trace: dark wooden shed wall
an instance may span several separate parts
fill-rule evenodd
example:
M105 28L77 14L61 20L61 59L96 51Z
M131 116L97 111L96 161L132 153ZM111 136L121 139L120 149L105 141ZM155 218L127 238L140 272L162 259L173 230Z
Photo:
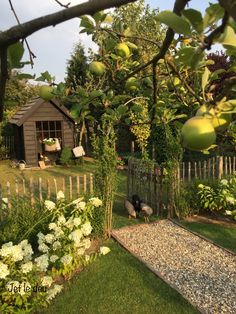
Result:
M38 145L36 137L36 121L62 121L62 147L66 147L73 148L74 146L74 125L72 121L59 109L50 102L45 102L35 111L34 111L24 123L23 125L24 147L24 158L27 164L36 166L38 163ZM16 127L18 130L20 128Z

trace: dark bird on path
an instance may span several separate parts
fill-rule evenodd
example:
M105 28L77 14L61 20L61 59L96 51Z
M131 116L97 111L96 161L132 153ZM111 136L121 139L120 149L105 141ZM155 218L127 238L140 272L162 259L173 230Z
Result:
M129 218L129 219L132 218L136 218L136 213L135 208L131 202L129 202L126 198L124 205L128 212Z
M146 204L142 202L140 204L141 210L141 214L144 216L145 222L149 222L149 215L150 217L153 213L153 209L149 206Z
M141 210L141 209L140 205L142 201L141 200L138 195L136 195L136 194L132 196L132 203L135 209L135 211L139 213Z

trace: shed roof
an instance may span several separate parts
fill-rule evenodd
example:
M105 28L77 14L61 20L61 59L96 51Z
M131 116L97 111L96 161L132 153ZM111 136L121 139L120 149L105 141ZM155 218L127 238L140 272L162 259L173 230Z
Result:
M39 97L35 98L34 98L30 101L21 107L20 108L12 117L9 122L18 126L20 126L41 106L46 101ZM69 111L54 98L54 99L51 100L47 102L50 103L54 106L66 116L74 123L76 122L74 120L69 113Z

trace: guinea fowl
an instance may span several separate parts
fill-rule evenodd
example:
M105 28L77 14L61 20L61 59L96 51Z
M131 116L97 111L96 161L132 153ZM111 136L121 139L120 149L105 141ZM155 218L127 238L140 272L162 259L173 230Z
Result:
M135 194L135 195L132 196L132 203L135 209L135 211L139 213L141 210L141 209L140 205L142 201L140 200L139 196Z
M153 213L153 209L149 206L146 204L142 202L140 203L141 213L143 214L145 221L145 222L149 222L149 215L150 217Z
M125 200L125 204L124 205L128 212L129 218L129 219L133 217L134 218L136 218L136 213L135 208L132 203L127 200Z

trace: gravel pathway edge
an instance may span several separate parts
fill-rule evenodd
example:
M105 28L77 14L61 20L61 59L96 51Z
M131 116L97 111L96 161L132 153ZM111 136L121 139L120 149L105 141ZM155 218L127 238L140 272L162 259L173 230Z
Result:
M125 249L142 263L153 273L158 277L172 288L178 292L183 298L202 314L206 314L207 312L201 309L195 304L194 304L187 298L183 295L178 287L172 283L167 279L163 276L162 277L161 273L156 270L148 263L142 258L133 251L118 237L112 232L111 231L111 235L114 240L115 240ZM137 227L137 225L134 225L130 227L132 228L133 227Z

